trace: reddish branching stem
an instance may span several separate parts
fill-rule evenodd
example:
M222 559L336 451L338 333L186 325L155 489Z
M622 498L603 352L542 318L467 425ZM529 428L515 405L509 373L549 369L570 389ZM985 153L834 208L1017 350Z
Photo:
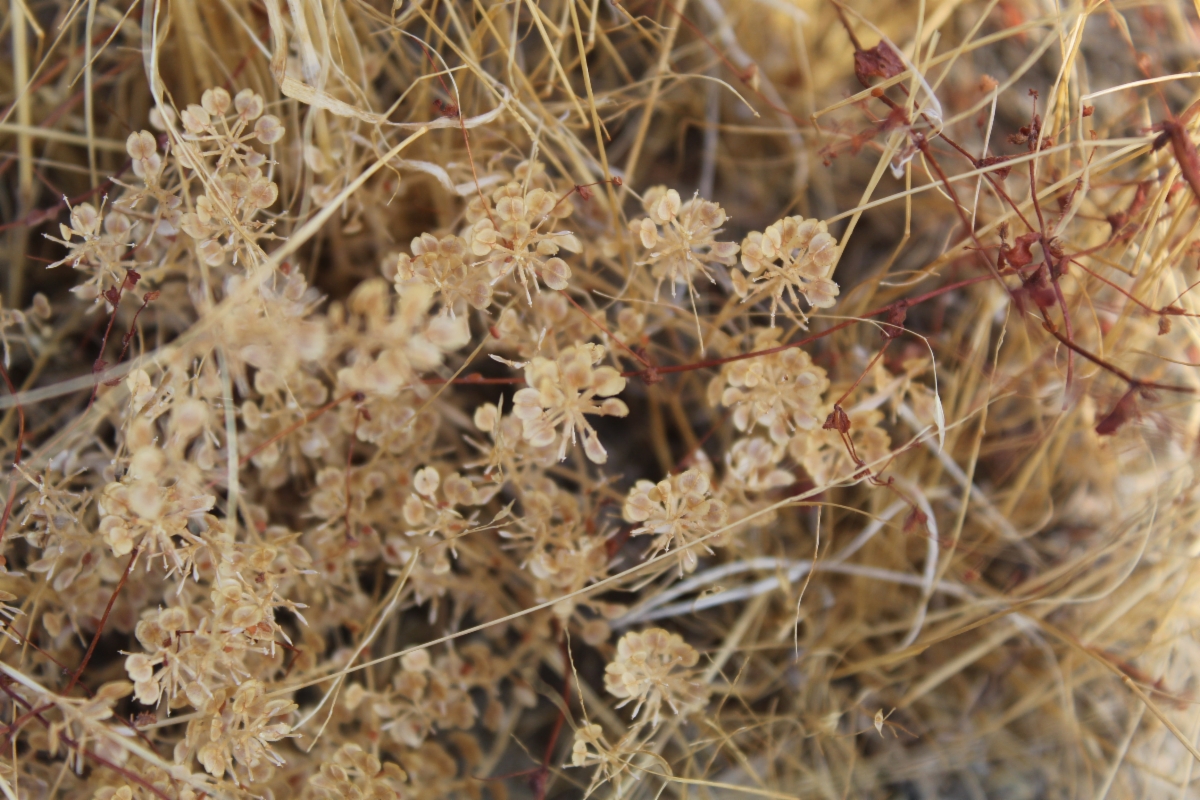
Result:
M1159 149L1169 142L1183 178L1188 184L1197 200L1200 200L1200 156L1183 123L1175 119L1168 119L1155 126L1161 132L1154 142L1154 149Z
M888 347L895 337L887 337L880 349L857 378L845 391L839 399L835 402L834 406L840 406L860 384L884 355Z
M353 533L352 523L351 484L354 450L359 424L362 419L370 420L370 413L363 405L367 397L360 392L355 392L353 398L357 404L352 433L347 446L347 450L344 487L345 499L345 506L344 521L347 547L354 547L356 543L356 538Z
M1115 375L1127 383L1130 387L1139 391L1159 391L1194 395L1200 394L1200 390L1195 387L1176 384L1168 384L1142 380L1134 376L1082 347L1055 329L1048 327L1047 330L1066 347L1104 370Z
M140 275L134 270L129 270L120 284L107 290L104 294L105 298L112 307L111 314L100 344L99 353L93 364L92 372L95 376L102 372L108 365L103 356L113 329L121 300L126 289L132 289L140 279ZM94 385L88 406L89 411L96 400L101 383L97 380Z
M560 648L563 665L563 671L562 706L552 728L550 737L545 750L542 764L530 782L535 790L536 800L544 800L548 786L548 781L550 766L561 732L563 728L570 703L570 693L572 669L572 663L566 636L560 631Z
M128 331L122 338L122 348L116 362L117 364L121 363L127 353L132 340L135 335L138 318L151 302L157 299L160 295L160 291L150 291L144 295L142 304L136 311L132 320ZM120 383L118 379L105 383L109 386L114 386Z
M24 408L19 402L14 402L18 418L18 434L16 442L9 488L3 511L0 515L0 544L4 539L7 525L11 515L16 495L17 467L21 462L24 446L26 423ZM0 375L11 394L17 399L18 394L4 365L0 362ZM0 559L0 564L4 563Z
M59 737L64 744L80 753L86 758L113 771L128 780L141 786L162 800L172 800L169 796L139 775L83 747L72 738L60 732ZM44 717L43 712L37 709L33 709L30 703L11 689L10 680L5 676L0 678L0 690L6 694L17 704L34 712L33 717L37 719L45 726L50 728L50 722Z
M429 378L421 379L421 383L427 385L440 385L448 383L452 385L518 385L526 383L524 378L516 377L498 378L487 378L475 373L453 379L439 378Z
M1078 260L1078 254L1069 257L1070 263L1074 264L1093 277L1109 286L1121 294L1148 313L1157 315L1171 312L1164 310L1156 310L1127 291L1118 285L1092 270ZM1186 316L1197 316L1192 314L1182 314Z
M913 298L901 300L863 313L851 319L844 320L821 332L778 346L721 358L712 359L685 364L653 367L653 374L658 375L718 367L725 364L774 354L793 348L805 346L853 325L864 319L872 318L914 306L933 298L972 285L991 280L993 276L989 274L959 281ZM651 370L633 370L621 374L625 377L645 377Z
M116 586L111 594L88 648L79 666L74 672L63 694L68 695L80 679L92 656L102 635L118 595L126 583L138 556L141 548L140 544L132 550L126 566Z
M564 682L562 690L562 706L556 718L541 764L534 768L506 774L476 779L483 781L500 781L518 777L528 776L528 782L536 800L544 800L548 786L548 780L550 772L550 764L565 721L570 702L570 689L572 669L569 647L565 636L555 622L555 628L560 630L559 643L563 662Z
M595 318L575 300L573 299L567 291L563 290L559 293L594 325L619 346L630 354L646 368L651 368L653 365L643 356L635 351L619 338L615 335L601 322Z

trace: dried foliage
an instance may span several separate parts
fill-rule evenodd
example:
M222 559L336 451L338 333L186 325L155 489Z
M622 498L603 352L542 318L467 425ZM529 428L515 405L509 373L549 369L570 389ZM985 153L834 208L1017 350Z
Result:
M0 790L6 798L630 798L1195 797L1200 520L1197 296L1200 160L1195 143L1200 19L1191 3L770 0L605 2L13 0L3 26L0 371Z

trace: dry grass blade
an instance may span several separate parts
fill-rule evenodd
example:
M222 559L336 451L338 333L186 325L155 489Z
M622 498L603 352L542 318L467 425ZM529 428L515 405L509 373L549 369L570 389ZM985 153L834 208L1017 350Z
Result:
M88 800L285 797L310 800L776 798L1191 797L1200 711L1195 694L1200 494L1194 456L1200 443L1200 169L1196 7L1172 0L1130 4L1012 0L723 0L486 2L13 0L0 43L0 264L0 465L0 795Z

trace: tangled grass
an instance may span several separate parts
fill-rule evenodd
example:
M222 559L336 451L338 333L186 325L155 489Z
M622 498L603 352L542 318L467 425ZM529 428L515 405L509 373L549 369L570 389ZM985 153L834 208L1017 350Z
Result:
M960 798L1193 797L1200 719L1195 699L1200 331L1196 301L1200 165L1194 138L1200 18L1183 2L729 0L320 2L316 0L11 0L5 20L0 211L4 247L0 643L0 789L7 798L317 798L570 797Z

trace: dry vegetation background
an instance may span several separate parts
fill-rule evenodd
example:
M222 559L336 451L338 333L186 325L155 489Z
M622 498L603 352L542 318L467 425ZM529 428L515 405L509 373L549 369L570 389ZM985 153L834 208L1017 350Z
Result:
M1197 497L1200 163L1195 146L1199 21L1191 3L1130 0L577 0L6 0L0 73L1 345L0 789L7 798L799 798L1198 798Z

